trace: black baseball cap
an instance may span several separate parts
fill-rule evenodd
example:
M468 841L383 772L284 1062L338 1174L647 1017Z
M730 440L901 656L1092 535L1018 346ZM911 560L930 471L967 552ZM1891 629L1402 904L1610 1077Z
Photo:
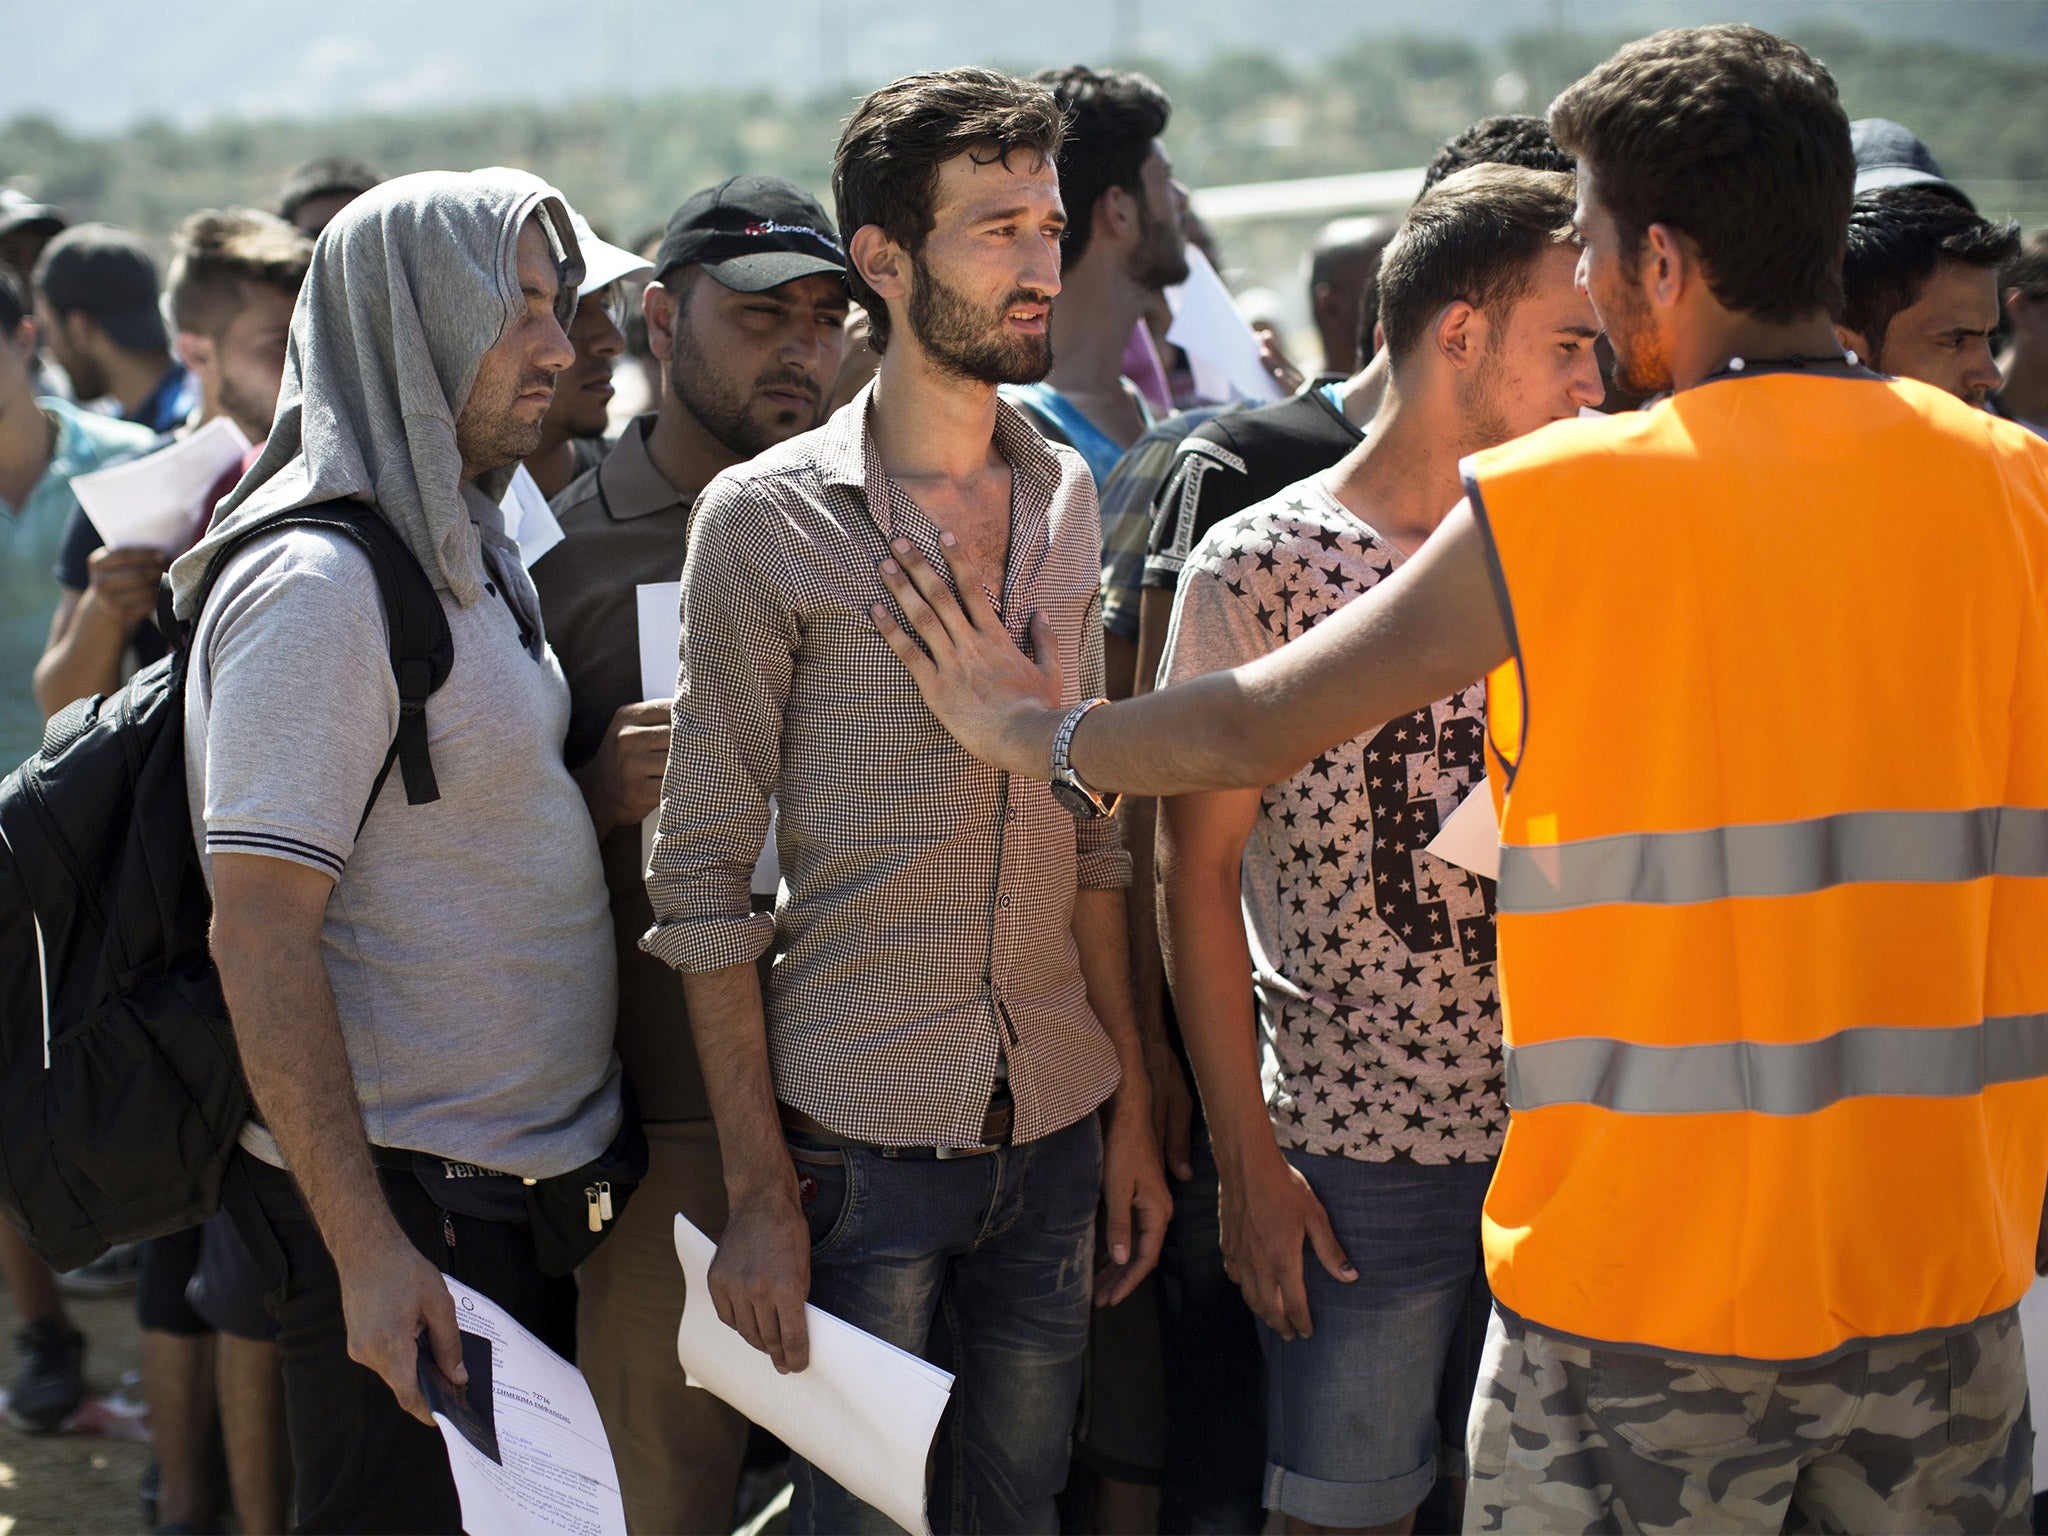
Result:
M786 179L750 173L732 178L686 199L670 219L656 257L654 280L659 281L681 266L700 265L721 285L739 292L761 292L806 276L824 273L846 274L846 259L832 223L821 204Z
M1928 147L1905 126L1888 118L1865 118L1849 124L1856 169L1854 189L1857 195L1896 186L1929 185L1946 188L1951 186Z
M157 271L142 243L127 231L100 222L77 225L57 236L44 250L34 274L34 286L60 314L81 311L91 316L115 345L129 352L164 351L169 341L158 303Z

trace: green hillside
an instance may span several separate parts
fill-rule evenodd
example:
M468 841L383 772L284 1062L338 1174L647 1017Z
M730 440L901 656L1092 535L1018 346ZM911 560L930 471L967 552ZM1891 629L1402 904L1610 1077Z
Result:
M390 172L514 162L559 184L589 217L612 235L635 240L694 188L741 170L775 171L823 191L831 146L851 99L836 96L793 103L764 93L695 92L654 98L587 102L550 110L513 106L304 122L233 123L189 130L148 123L111 138L74 137L43 120L21 119L0 128L0 177L85 215L161 234L194 207L269 201L292 166L318 154L347 153ZM1306 71L1261 54L1220 54L1198 69L1154 68L1177 104L1168 140L1182 177L1197 186L1420 164L1444 137L1479 115L1509 107L1533 111L1612 47L1615 39L1548 33L1518 37L1493 50L1445 39L1367 37ZM1913 125L1987 210L2048 223L2048 74L2037 61L1912 43L1882 42L1832 27L1802 36L1835 70L1851 115L1886 115Z

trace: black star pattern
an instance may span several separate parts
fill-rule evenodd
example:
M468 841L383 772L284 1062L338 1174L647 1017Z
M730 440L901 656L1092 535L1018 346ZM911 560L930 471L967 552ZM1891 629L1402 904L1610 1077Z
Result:
M1261 985L1261 1010L1277 1074L1272 1110L1283 1145L1374 1159L1392 1157L1436 1164L1495 1156L1506 1117L1500 1096L1499 1012L1493 977L1493 886L1425 852L1442 822L1485 773L1484 688L1476 685L1320 755L1292 779L1267 791L1247 859L1261 948L1286 985ZM1207 575L1271 645L1304 632L1392 572L1395 561L1377 537L1315 487L1304 486L1221 523L1189 560L1189 573Z

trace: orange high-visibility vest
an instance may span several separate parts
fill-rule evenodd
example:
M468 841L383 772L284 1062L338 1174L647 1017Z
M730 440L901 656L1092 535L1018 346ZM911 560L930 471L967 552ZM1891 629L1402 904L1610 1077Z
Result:
M1511 1125L1484 1211L1488 1273L1498 1303L1533 1326L1594 1343L1740 1361L1811 1362L1877 1340L1956 1328L2015 1305L2030 1283L2048 1165L2048 444L1930 388L1836 369L1717 378L1640 414L1560 424L1466 461L1466 488L1489 541L1515 656L1490 679L1489 728L1502 817L1498 936Z

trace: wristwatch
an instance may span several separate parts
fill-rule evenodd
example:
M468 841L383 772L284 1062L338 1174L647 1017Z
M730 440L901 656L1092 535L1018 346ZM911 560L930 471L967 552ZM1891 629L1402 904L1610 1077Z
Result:
M1089 787L1072 767L1068 755L1073 736L1080 722L1090 710L1110 702L1107 698L1095 698L1075 706L1060 723L1053 744L1051 757L1050 790L1059 803L1078 819L1087 820L1099 819L1113 814L1121 798L1119 793L1105 797Z

